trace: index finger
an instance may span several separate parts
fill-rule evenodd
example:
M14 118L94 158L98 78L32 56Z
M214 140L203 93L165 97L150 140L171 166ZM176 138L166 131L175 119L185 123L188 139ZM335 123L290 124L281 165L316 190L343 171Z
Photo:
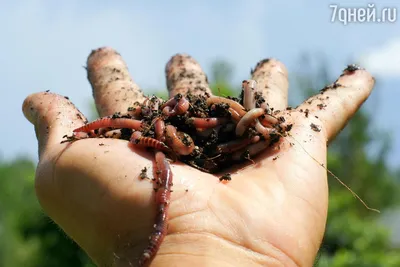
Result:
M334 83L321 90L319 94L313 96L301 104L297 109L300 110L309 110L307 111L310 115L317 117L322 123L326 133L326 138L329 143L343 128L360 107L367 99L371 93L375 83L375 79L365 70L359 67L353 65L349 65Z
M129 107L133 106L134 102L138 101L142 103L144 99L144 94L131 77L126 64L119 53L113 49L108 47L103 47L92 51L87 60L87 72L88 78L93 90L93 94L98 112L101 117L111 115L117 112L126 113Z

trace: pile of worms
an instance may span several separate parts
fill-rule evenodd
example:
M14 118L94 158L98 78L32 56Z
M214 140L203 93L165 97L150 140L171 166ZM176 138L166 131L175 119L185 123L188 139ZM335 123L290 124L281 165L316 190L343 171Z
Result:
M178 160L202 171L210 173L215 173L233 165L249 160L275 143L290 130L291 126L286 124L284 118L274 116L275 112L270 107L257 89L257 83L253 80L244 80L242 84L242 91L238 97L227 97L206 95L178 94L168 100L164 100L155 96L147 97L142 103L136 102L124 113L119 113L98 119L74 130L72 136L67 136L67 141L73 141L86 138L114 138L127 140L130 145L153 150L155 154L155 186L157 211L154 226L154 230L149 239L149 244L143 253L139 261L140 266L146 265L155 255L167 231L168 209L173 179L173 174L170 167L169 159ZM225 175L223 179L229 180L229 176Z

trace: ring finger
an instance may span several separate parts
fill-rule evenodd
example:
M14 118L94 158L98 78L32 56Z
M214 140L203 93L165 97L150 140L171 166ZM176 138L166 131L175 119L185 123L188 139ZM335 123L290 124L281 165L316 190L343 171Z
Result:
M284 64L275 59L266 59L261 61L260 61L252 72L252 79L256 81L258 89L262 94L269 106L275 110L282 110L286 108L288 104L288 88L289 84L288 79L288 73L286 68Z
M198 62L190 56L185 54L177 54L168 61L166 66L165 71L169 96L172 97L179 93L186 95L187 93L198 94L208 94L212 95L211 90L209 86L207 77Z

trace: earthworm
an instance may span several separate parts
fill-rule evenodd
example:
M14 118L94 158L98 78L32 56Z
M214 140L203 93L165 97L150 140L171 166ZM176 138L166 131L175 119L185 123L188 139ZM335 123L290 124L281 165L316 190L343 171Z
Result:
M135 118L139 118L142 113L142 109L140 104L139 102L135 102L133 106L128 108L127 113L129 115L130 115Z
M142 115L145 117L152 116L150 115L154 112L152 111L158 111L160 102L161 101L158 97L154 96L150 97L152 98L146 98L143 103L141 109L142 107Z
M265 150L271 143L271 141L272 140L268 139L267 140L255 143L248 146L240 151L238 151L232 154L232 159L236 161L239 161L243 159L244 154L247 154L249 157L254 156Z
M177 154L182 155L188 155L192 153L195 147L194 143L191 137L185 133L181 132L178 132L175 127L171 125L167 125L165 129L166 135L166 140L168 144Z
M159 109L159 105L162 100L157 97L158 96L154 96L150 98L150 101L151 105L150 103L151 110L156 111Z
M276 129L264 127L259 120L256 120L255 127L256 131L262 135L265 139L269 139L270 134L276 131L274 130Z
M259 141L261 137L257 136L252 137L254 138L248 139L249 138L244 139L234 140L226 143L220 144L217 146L216 151L218 153L231 153L233 152L241 149L252 143L255 143Z
M189 102L185 97L180 94L179 94L174 97L170 99L164 104L160 107L164 115L169 116L174 116L184 114L189 108Z
M231 122L223 125L222 124L221 131L222 132L226 133L229 132L233 132L231 131L235 130L236 126L236 124Z
M108 127L104 128L99 128L97 132L97 135L100 136L101 136L112 130L112 127Z
M198 135L205 138L210 136L213 132L215 132L220 133L218 132L224 133L228 133L234 130L236 126L234 123L226 123L228 124L223 124L216 126L217 127L207 129L199 128L196 129Z
M173 174L167 157L180 160L200 170L212 173L245 159L249 160L251 156L257 155L276 141L280 134L290 130L291 125L283 126L284 120L273 117L267 103L258 88L256 80L245 80L242 84L242 102L237 102L237 98L228 98L216 96L210 96L208 89L199 97L189 93L185 98L181 93L165 101L155 96L145 97L143 94L125 73L125 69L119 67L112 70L115 81L123 79L123 84L133 88L128 92L140 93L137 97L138 101L132 105L127 99L125 93L114 99L121 100L120 104L127 108L127 113L102 118L78 128L74 130L72 136L66 136L69 141L89 137L99 137L129 139L129 145L152 149L155 153L154 172L156 213L154 227L150 235L149 242L138 259L140 266L147 265L157 253L162 242L167 234L168 212L171 194ZM115 113L115 105L108 101L106 105L100 101L96 105L108 114ZM110 88L102 84L94 84L96 78L93 65L91 84L107 92ZM193 138L182 131L187 131ZM106 75L99 76L102 80ZM182 63L177 62L177 67Z
M234 109L232 108L230 108L228 109L231 115L232 120L236 123L237 123L241 120L242 116Z
M242 116L233 108L228 105L228 109L227 109L230 115L231 115L231 119L236 123L239 122ZM216 104L215 104L211 104L210 110L215 110L216 108ZM221 104L222 103L217 103L217 104ZM207 115L204 117L208 117ZM203 116L199 116L197 117L201 117Z
M227 118L219 118L215 117L211 118L199 118L193 117L188 119L188 123L193 125L195 128L199 128L206 129L213 128L219 125L225 124L228 121Z
M257 83L256 82L255 80L250 80L246 81L242 81L244 82L242 84L244 93L243 96L243 105L246 109L250 110L256 108L255 92Z
M219 132L223 125L219 125L213 128L203 129L205 128L197 128L196 130L198 135L205 138L210 136L213 132Z
M92 135L97 136L92 132L94 131L91 131L87 133L83 132L77 132L73 133L73 138L77 140L82 139L88 138L92 136L90 135L94 136Z
M109 127L116 128L125 128L137 130L141 130L143 123L142 121L133 119L123 118L119 118L103 117L85 125L81 127L74 129L73 132L87 132L101 128Z
M146 98L143 102L141 109L141 112L144 117L146 117L150 115L151 115L151 108L149 104L150 100L150 99L146 97Z
M104 137L109 138L114 138L119 139L121 137L122 133L120 129L116 129L118 130L114 130L106 131L108 132L104 133Z
M231 108L238 113L240 117L243 117L245 115L246 111L244 107L237 102L231 99L228 99L223 97L215 96L210 96L206 101L207 105L210 106L213 104L218 104L223 103L228 104L230 108Z
M155 135L156 139L162 142L165 142L165 123L162 119L158 117L153 121L154 123L155 131Z
M107 131L108 130L105 130L110 128L101 128L99 129L91 130L87 132L73 132L73 137L78 140L81 139L90 138L94 138L99 137L106 133Z
M253 136L251 139L251 142L254 143L255 143L259 142L261 138L259 137L261 136L255 135L257 136Z
M137 144L138 143L140 138L142 137L142 133L139 131L134 131L131 136L130 138L130 142L133 144Z
M269 114L263 114L265 115L259 118L259 119L262 125L266 127L268 126L272 126L278 124L279 122L279 120L273 116Z
M266 110L270 110L270 107L268 103L266 102L262 102L264 103L261 103L260 107Z
M156 190L156 198L157 212L155 220L154 229L149 238L149 244L141 256L139 262L139 266L143 266L149 262L153 258L157 252L163 240L167 233L169 201L170 201L171 188L173 184L173 174L171 170L168 162L164 153L158 151L155 155L156 167L155 176L158 178L156 183L160 186Z
M131 134L130 142L134 145L141 145L141 146L153 148L157 150L168 152L172 151L171 150L167 145L160 141L150 137L143 137L141 132L140 131L136 131Z
M236 127L236 135L238 136L242 136L246 130L248 126L256 120L256 119L264 114L265 114L265 110L261 108L254 108L246 113L239 122Z

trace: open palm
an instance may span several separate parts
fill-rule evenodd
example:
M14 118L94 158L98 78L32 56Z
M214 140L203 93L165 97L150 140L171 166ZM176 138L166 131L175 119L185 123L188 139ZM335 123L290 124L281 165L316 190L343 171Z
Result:
M280 62L272 59L260 61L252 75L259 85L267 102L285 118L286 123L293 124L290 136L283 138L274 150L265 151L246 166L235 166L230 171L232 179L229 183L221 183L217 176L205 173L181 163L172 163L174 182L170 206L168 234L151 264L155 266L311 266L318 250L325 230L328 202L327 172L321 165L326 166L327 145L368 97L374 85L374 79L363 69L350 69L345 71L332 86L292 110L287 109L287 71ZM66 233L80 245L99 266L135 266L148 241L148 237L152 230L156 210L152 182L139 178L143 168L148 168L148 176L152 176L153 154L129 147L127 141L112 139L87 139L68 144L60 142L65 134L70 135L73 129L84 124L84 117L67 98L47 92L29 95L23 105L24 114L34 124L39 142L40 161L36 172L36 189L39 200L44 210ZM125 111L134 101L143 99L143 94L130 77L125 64L119 54L109 48L102 48L93 52L88 59L88 76L92 85L97 108L101 116ZM166 72L169 94L193 92L198 93L210 92L205 75L198 64L190 57L185 55L176 55L167 63Z

